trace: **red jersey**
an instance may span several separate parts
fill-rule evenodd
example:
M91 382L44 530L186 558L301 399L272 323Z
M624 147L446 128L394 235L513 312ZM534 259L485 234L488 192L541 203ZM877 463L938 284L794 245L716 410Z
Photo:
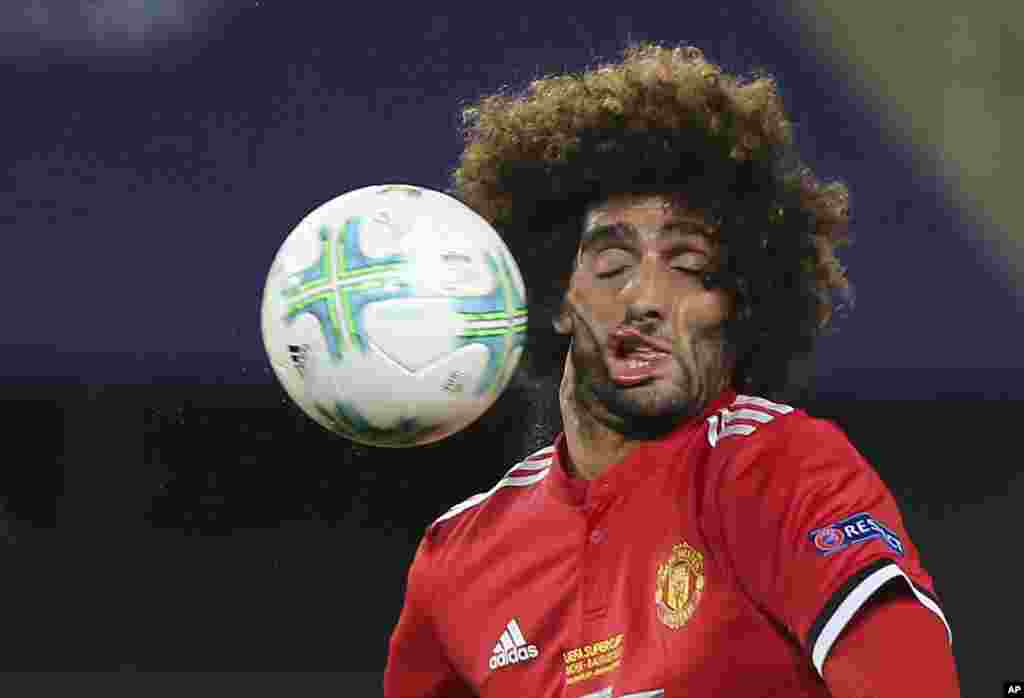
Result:
M386 698L696 698L719 696L807 698L829 696L821 674L831 646L864 602L886 583L905 584L917 599L946 622L894 500L881 479L836 426L798 409L728 390L701 414L658 441L646 443L590 482L569 475L563 436L515 466L491 489L453 507L428 528L411 566L404 607L391 639L383 692Z

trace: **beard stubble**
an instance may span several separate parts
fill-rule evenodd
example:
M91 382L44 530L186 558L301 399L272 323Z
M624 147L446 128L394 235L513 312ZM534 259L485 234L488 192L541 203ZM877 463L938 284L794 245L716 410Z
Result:
M694 338L689 349L674 341L673 362L675 370L669 375L638 386L626 387L618 385L611 379L602 346L586 322L576 322L573 341L570 347L575 375L573 390L574 400L586 416L632 440L650 440L662 437L675 429L683 422L698 416L726 385L728 353L722 326L714 327Z

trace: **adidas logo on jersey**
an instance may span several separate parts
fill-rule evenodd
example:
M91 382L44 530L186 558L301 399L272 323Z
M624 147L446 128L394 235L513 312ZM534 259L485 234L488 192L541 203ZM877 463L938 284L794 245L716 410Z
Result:
M489 665L492 670L530 660L538 657L539 653L536 645L528 644L523 635L516 620L512 619L507 625L494 649Z

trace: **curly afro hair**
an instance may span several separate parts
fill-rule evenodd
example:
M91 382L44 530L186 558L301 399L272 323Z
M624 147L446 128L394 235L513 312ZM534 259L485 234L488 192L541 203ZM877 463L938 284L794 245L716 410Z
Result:
M680 195L716 227L722 252L722 268L704 283L725 287L735 294L736 310L725 326L727 340L736 360L732 385L739 391L782 397L794 390L794 368L811 354L816 339L843 304L852 305L852 288L834 251L848 242L849 194L844 183L822 183L799 158L775 79L761 74L746 78L726 74L695 48L640 44L626 48L622 60L583 72L537 79L521 92L504 90L463 109L465 146L453 175L451 193L489 220L501 234L520 263L531 297L531 341L526 354L534 368L555 357L538 356L536 338L546 332L568 286L586 208L612 195L625 193Z

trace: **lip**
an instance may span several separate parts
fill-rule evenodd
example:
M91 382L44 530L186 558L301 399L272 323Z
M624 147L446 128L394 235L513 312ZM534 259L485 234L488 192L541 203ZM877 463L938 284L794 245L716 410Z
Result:
M648 335L631 328L622 328L617 330L611 335L608 348L610 353L617 356L621 345L628 339L633 340L644 346L659 352L663 352L667 354L672 354L672 346L670 342Z
M612 381L623 387L632 387L646 384L665 375L673 355L671 343L642 333L632 328L623 328L613 333L609 338L607 356L607 364ZM631 366L628 359L620 355L620 349L626 340L636 344L636 348L658 353L663 355L648 361L644 366L638 367Z
M665 377L670 369L671 355L663 354L657 358L646 362L640 365L632 365L629 361L612 356L608 360L609 374L613 382L622 387L632 387L646 384L654 380Z

